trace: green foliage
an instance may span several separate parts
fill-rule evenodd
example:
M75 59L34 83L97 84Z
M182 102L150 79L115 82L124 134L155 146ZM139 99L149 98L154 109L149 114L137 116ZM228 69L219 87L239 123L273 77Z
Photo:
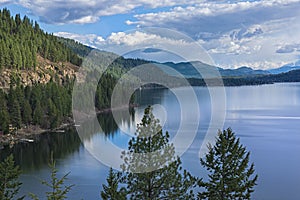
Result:
M51 170L51 179L49 182L45 181L42 181L42 184L46 186L51 190L47 192L46 191L46 196L47 200L62 200L67 199L67 196L66 196L70 191L74 185L69 185L65 186L65 182L69 173L65 174L62 178L58 178L57 175L58 170L56 168L55 161L53 160L53 156L51 156L51 160L49 164L49 166ZM40 199L34 194L30 194L30 197L35 200L36 200Z
M158 120L153 115L151 107L146 107L143 118L137 129L137 138L132 138L129 142L129 152L124 152L122 156L124 160L124 164L121 166L124 171L124 175L123 179L127 185L127 190L131 199L193 199L194 195L192 190L198 180L185 170L182 171L181 162L180 158L175 156L175 150L173 145L169 143L169 136L168 131L164 134Z
M38 125L42 123L43 119L43 111L39 100L38 102L37 100L33 114L33 123L36 125Z
M0 163L0 199L3 200L7 200L16 199L20 200L26 198L24 197L16 198L17 195L20 189L22 183L18 180L19 177L21 173L21 171L18 166L15 166L14 160L12 155L9 155L4 161Z
M27 100L24 102L24 106L22 112L22 119L24 124L29 125L32 120L32 110L31 106L29 102L29 100Z
M123 188L119 189L119 183L121 180L121 173L117 172L114 172L112 168L110 168L108 178L106 179L107 181L107 185L102 184L103 190L101 193L101 196L103 200L126 200L126 189L122 187Z
M10 89L6 92L0 89L0 130L4 131L4 133L8 133L8 127L10 123L15 127L19 128L23 126L32 124L40 126L42 128L57 128L62 122L70 117L72 112L72 104L73 80L66 80L62 85L51 81L46 84L36 84L32 86L28 86L24 87L19 84L19 80L12 76ZM95 104L97 109L102 109L110 107L111 96L115 85L117 81L117 78L109 74L105 73L101 79L95 96ZM76 95L82 99L78 100L84 105L88 103L86 97L93 94L85 92L89 90L89 85L84 89L75 92L82 92L82 95ZM88 76L92 76L91 72Z
M10 110L10 121L13 126L13 127L20 128L21 128L22 121L21 116L21 112L19 102L15 99L13 102L12 106Z
M208 170L209 174L209 181L202 184L199 186L204 186L206 190L198 194L199 199L203 199L205 198L218 200L245 199L250 199L254 189L253 189L256 184L257 178L258 176L253 174L255 173L254 166L253 162L249 167L249 159L250 153L246 151L246 148L241 145L239 139L237 139L231 129L227 129L222 132L220 130L218 136L216 143L213 147L209 145L209 151L205 158L206 159L200 159L201 164Z
M50 128L55 128L59 125L60 119L60 114L55 105L51 99L52 98L50 98L47 103L48 109L48 113L50 125Z
M0 91L0 126L1 130L5 133L3 134L7 134L9 131L10 118L8 110L6 101L6 97L5 93L4 93Z
M72 49L75 53L82 57L88 56L88 54L94 49L90 47L82 44L72 39L64 38L60 37L56 38L61 42L65 44L68 48Z
M68 61L76 65L80 65L82 61L74 52L63 43L59 41L57 37L52 34L48 34L41 30L37 22L30 21L26 15L22 20L18 14L14 17L12 17L8 9L4 8L4 9L0 11L0 69L6 68L15 69L31 69L36 67L37 59L37 54L41 55L42 57L50 60L54 62L63 61Z
M4 131L4 133L8 133L8 127L11 123L13 127L20 128L24 125L28 125L32 124L41 126L43 128L55 128L59 126L63 121L71 115L71 107L72 103L71 99L72 86L73 82L65 83L65 85L60 85L54 82L50 82L44 85L40 84L34 85L31 87L27 86L25 87L17 85L16 87L11 87L6 93L0 90L0 130Z

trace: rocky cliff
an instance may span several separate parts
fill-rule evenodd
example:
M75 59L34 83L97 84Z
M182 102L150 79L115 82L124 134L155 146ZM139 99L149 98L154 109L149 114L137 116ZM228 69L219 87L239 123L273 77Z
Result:
M70 63L66 62L61 62L55 63L43 58L39 56L38 57L38 64L35 70L21 70L9 69L5 69L0 72L0 88L6 89L9 88L10 82L11 77L14 76L19 79L21 83L25 86L29 85L29 86L35 83L39 83L44 84L48 82L52 79L57 82L58 82L62 83L67 77L72 78L74 78L76 72L79 68L79 67Z

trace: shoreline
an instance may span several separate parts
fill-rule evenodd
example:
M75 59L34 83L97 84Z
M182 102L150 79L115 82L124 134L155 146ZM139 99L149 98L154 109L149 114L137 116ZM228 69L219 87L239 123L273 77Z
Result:
M63 123L58 127L54 129L44 129L40 127L35 125L31 125L24 127L20 129L14 134L0 135L0 149L1 151L1 147L10 145L10 149L11 148L15 145L21 142L23 142L30 143L35 141L36 137L44 133L49 132L58 133L63 131L60 129L64 129L73 125L74 123L65 121L64 123Z
M11 149L14 145L15 145L21 142L34 142L37 136L41 135L41 134L49 132L52 133L60 133L64 132L64 129L73 126L75 127L75 125L73 117L70 117L64 121L61 125L56 128L52 129L44 129L38 126L34 125L24 126L26 127L21 128L14 134L0 135L0 150L5 146L10 146ZM114 110L120 110L128 108L128 106L122 106L122 107L111 109L113 108L108 108L97 110L96 109L96 114L107 113L111 112ZM131 104L130 103L129 108L133 108L138 107L138 104Z

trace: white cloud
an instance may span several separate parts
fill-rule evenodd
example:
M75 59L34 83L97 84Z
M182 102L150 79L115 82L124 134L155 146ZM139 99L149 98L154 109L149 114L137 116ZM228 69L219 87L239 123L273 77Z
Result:
M204 48L206 48L217 63L221 66L228 68L236 68L242 66L247 66L255 68L267 69L281 66L288 63L297 61L299 58L299 41L297 37L300 33L300 24L298 23L298 18L288 19L276 20L263 23L259 25L250 26L247 30L245 27L233 30L225 34L219 38L212 39L203 43ZM252 34L256 32L258 34ZM284 50L287 53L283 53Z
M58 33L54 33L54 35L61 37L73 39L76 41L77 41L88 46L90 46L94 48L98 48L96 46L105 42L105 41L102 37L95 34L90 34L82 35L73 33L65 32L56 32Z
M283 1L273 0L262 0L260 1L239 1L230 3L221 1L203 1L193 5L183 6L178 6L162 12L152 12L135 15L136 21L133 20L126 22L130 24L136 24L140 26L150 26L176 28L176 30L183 30L188 34L193 37L201 35L202 32L209 33L222 34L234 29L241 28L242 25L247 27L254 24L258 24L272 20L296 16L294 15L299 15L300 4L300 0L287 0Z
M92 16L84 16L84 17L77 19L71 20L70 23L80 24L93 23L99 20L97 19L99 18Z
M15 3L23 6L29 9L34 14L40 17L43 22L53 24L61 24L76 23L74 24L92 23L96 22L100 17L104 16L108 16L118 14L130 13L135 9L141 7L151 9L161 7L167 7L171 6L192 4L198 1L194 0L190 1L186 0L154 0L150 1L146 0L83 0L67 0L69 1L61 0L17 0L13 1L9 0L3 0L0 3L1 6L2 2L9 3Z

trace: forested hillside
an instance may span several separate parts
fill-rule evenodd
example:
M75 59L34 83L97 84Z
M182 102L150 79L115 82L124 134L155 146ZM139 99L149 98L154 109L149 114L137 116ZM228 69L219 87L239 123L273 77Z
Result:
M47 33L40 29L38 23L34 22L25 16L23 18L18 14L12 17L8 9L4 9L0 11L0 94L0 135L11 133L22 134L24 128L32 127L28 130L32 132L37 128L48 129L53 129L58 127L63 123L70 123L72 115L71 109L72 101L72 94L76 71L78 70L83 60L93 49L70 39L60 38ZM120 74L124 72L121 68L131 65L126 59L122 58L112 64L109 70L103 75L99 84L95 101L96 110L106 108L110 105L110 97L114 86ZM105 60L113 60L119 57L115 54L106 52L97 51L100 56L96 58L102 66ZM91 70L87 70L87 76L93 76L98 69L96 65Z
M0 10L0 53L0 69L6 68L13 69L34 69L37 65L37 55L38 55L53 62L70 62L76 65L80 65L82 60L78 55L69 48L62 42L58 40L58 38L41 30L37 22L34 22L26 16L22 17L18 14L13 17L8 9Z

